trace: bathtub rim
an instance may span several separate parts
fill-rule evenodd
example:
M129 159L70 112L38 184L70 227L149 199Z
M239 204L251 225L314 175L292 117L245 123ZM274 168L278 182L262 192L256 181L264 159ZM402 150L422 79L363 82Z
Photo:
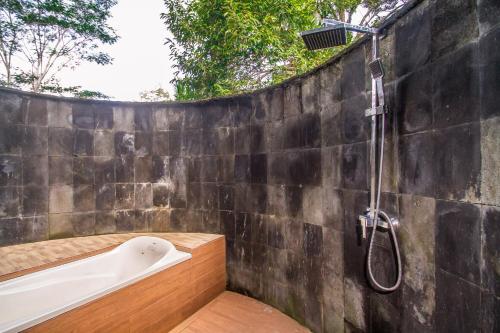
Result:
M170 259L167 264L161 265L162 260L164 260L168 253L158 261L152 265L145 271L135 275L127 280L107 288L100 289L79 300L61 306L35 317L25 320L13 321L7 322L3 327L0 323L0 333L4 333L19 332L56 317L64 313L89 303L109 294L138 282L160 272L192 258L192 254L190 253L178 250L173 243L165 239L153 236L136 236L108 251L53 267L45 269L4 281L0 281L0 286L4 286L28 279L34 274L47 274L51 272L56 272L65 268L71 267L85 262L94 260L100 257L109 255L113 252L119 252L127 242L139 238L153 238L158 241L167 242L173 246L174 252L170 255Z

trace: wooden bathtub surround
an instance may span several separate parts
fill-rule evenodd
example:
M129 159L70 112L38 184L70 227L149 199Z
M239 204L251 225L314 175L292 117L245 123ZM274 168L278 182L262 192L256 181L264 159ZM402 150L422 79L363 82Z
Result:
M271 332L276 333L310 333L310 331L289 317L272 307L256 300L236 293L226 291L212 301L173 329L170 333L267 333Z
M25 332L167 332L187 318L224 291L226 283L225 242L224 236L218 235L196 234L154 234L149 235L165 238L175 244L178 249L192 254L192 258L121 289L104 296L96 300L27 329ZM126 240L143 234L128 234L126 235L109 235L117 238L106 238L106 242L93 240L94 243L105 244L108 251ZM96 251L103 251L103 249L96 249L89 245L84 253L77 254L78 259ZM50 245L48 252L55 241L47 241L45 245ZM66 257L58 260L72 261ZM106 243L115 239L116 244ZM24 244L32 246L36 248L35 244ZM87 251L92 248L92 252ZM52 264L61 262L57 261Z
M146 235L158 237L166 239L170 241L180 250L186 252L190 252L197 248L221 237L221 235L197 233L129 233L125 234L114 234L60 239L2 247L0 247L0 282L13 278L91 256L108 251L128 240L134 237Z

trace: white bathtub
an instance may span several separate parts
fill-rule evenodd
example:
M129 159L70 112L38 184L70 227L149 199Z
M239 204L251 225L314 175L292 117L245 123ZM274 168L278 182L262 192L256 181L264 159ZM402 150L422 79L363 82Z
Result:
M181 262L191 258L191 254L176 250L175 246L170 242L160 238L145 236L140 236L126 242L108 252L6 281L0 283L0 332L18 332L77 307Z

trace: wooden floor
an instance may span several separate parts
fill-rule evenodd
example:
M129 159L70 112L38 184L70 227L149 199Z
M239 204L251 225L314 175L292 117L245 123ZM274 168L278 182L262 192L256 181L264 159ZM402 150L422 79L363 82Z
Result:
M231 292L226 291L221 294L215 299L176 327L169 333L305 333L310 331L289 317L272 307L251 298Z

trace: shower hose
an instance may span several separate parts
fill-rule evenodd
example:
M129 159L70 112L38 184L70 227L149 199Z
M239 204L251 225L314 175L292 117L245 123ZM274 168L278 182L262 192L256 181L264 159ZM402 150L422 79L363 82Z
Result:
M382 113L381 118L381 134L380 155L377 192L376 199L376 204L373 227L370 237L367 258L367 271L368 279L373 288L381 292L391 292L396 290L400 286L402 277L402 270L399 246L392 221L386 213L380 210L380 205L381 183L383 166L385 131L385 113ZM387 222L390 228L390 237L394 246L397 262L397 279L393 286L388 287L382 286L375 278L372 271L372 266L371 262L373 249L373 245L379 219L379 215Z

